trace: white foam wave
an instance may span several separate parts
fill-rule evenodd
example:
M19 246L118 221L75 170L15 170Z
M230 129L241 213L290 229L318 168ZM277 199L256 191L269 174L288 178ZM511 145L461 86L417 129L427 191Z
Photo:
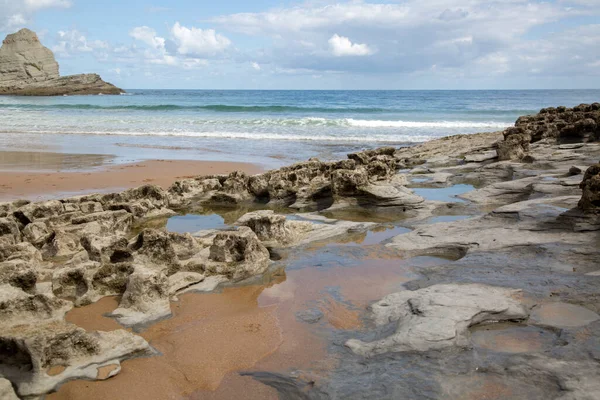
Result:
M153 131L149 132L133 131L99 131L77 132L63 132L58 133L65 134L94 135L123 136L132 136L191 137L215 139L236 139L259 140L296 141L335 142L345 143L362 142L403 143L413 143L422 142L437 138L437 136L417 135L371 135L366 136L362 135L345 135L341 136L325 135L318 135L286 134L247 132L224 132L220 131L208 132L176 131L169 132L165 131ZM56 134L59 132L53 131L45 131L39 130L37 131L18 132L16 131L0 131L2 133L9 133L16 134L23 133L46 134Z
M510 124L493 121L486 122L466 121L439 121L435 122L417 121L406 121L398 120L394 121L380 120L366 120L346 119L346 121L349 126L366 128L381 128L385 127L406 128L505 128L511 125Z

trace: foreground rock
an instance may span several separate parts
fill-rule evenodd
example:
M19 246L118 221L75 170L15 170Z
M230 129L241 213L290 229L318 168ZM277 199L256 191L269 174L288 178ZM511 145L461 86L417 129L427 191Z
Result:
M600 140L600 102L591 104L582 104L573 108L559 107L543 108L538 114L519 117L514 126L504 131L504 141L498 142L498 155L500 160L522 159L530 153L530 144L544 140L560 144L567 143L576 143Z
M414 267L420 276L404 285L405 290L387 296L368 307L366 317L374 322L363 329L334 335L334 344L346 343L346 348L331 346L338 366L323 379L318 371L296 371L292 374L251 373L254 378L277 389L282 398L350 399L444 398L457 399L490 397L502 399L556 398L565 399L592 399L600 397L599 311L600 257L598 250L598 164L600 145L593 122L597 117L598 106L594 104L546 110L537 115L521 118L508 136L497 133L450 137L395 151L394 157L403 168L397 175L410 187L443 192L457 184L472 184L476 189L460 195L463 203L437 203L426 199L410 213L403 214L401 224L414 229L386 241L384 247L401 253L403 257L433 256L446 259L432 266L423 266L415 258ZM320 316L300 315L310 323ZM431 215L441 218L433 224Z
M105 82L96 74L87 74L59 77L59 67L52 52L41 44L36 34L28 29L22 29L16 33L7 36L0 50L0 95L18 95L41 96L107 94L121 94L122 90L109 83Z
M404 187L404 182L396 176L397 169L402 166L395 155L395 149L388 147L349 155L347 160L336 162L323 162L315 159L250 177L238 172L225 176L210 176L178 181L169 188L169 202L175 208L183 208L194 202L229 205L250 202L260 202L275 206L284 206L301 210L315 210L327 208L370 207L394 207L407 210L419 208L424 200Z
M294 375L260 373L255 376L282 391L282 398L404 398L471 398L476 387L501 384L514 391L504 398L573 398L598 397L600 327L598 293L600 274L597 235L599 230L597 177L600 146L590 132L577 136L578 143L564 143L545 130L508 160L500 160L502 133L448 137L410 148L385 148L356 153L339 162L323 162L315 159L250 177L240 172L179 180L166 190L152 184L117 193L96 194L35 203L17 201L0 204L0 340L10 356L0 360L0 375L12 382L20 396L33 398L49 391L68 378L99 379L119 372L119 360L151 352L147 344L126 330L106 333L85 332L63 320L70 307L87 305L105 296L120 296L120 305L110 316L135 330L171 315L171 301L187 291L213 291L219 286L268 280L277 269L272 260L301 264L304 260L292 260L297 254L317 250L333 258L328 242L362 236L380 226L372 222L351 222L342 218L393 222L401 228L371 244L344 247L348 254L375 254L390 261L424 255L440 257L446 261L415 260L413 280L404 284L406 289L375 303L368 314L376 324L359 331L335 330L335 343L346 343L353 351L334 345L341 362L323 378L302 383L302 372ZM471 330L483 323L509 321L508 333L526 331L545 339L516 355L504 350L500 339L492 348L472 350ZM229 207L227 228L184 234L165 231L166 217L200 208ZM458 184L471 184L477 189L446 200L431 200L430 193L454 188ZM297 318L319 325L324 313L298 313ZM575 110L572 118L594 114L594 105ZM542 130L550 126L547 118L537 116L526 124L538 124ZM293 215L261 209L273 206ZM445 222L432 223L432 216Z
M587 212L600 212L600 164L595 164L587 170L580 185L580 189L583 191L581 199L578 204L580 208Z
M145 340L124 330L118 330L110 332L89 332L63 321L64 315L72 306L70 302L58 299L49 294L29 294L7 285L0 286L0 347L2 351L0 366L0 375L10 380L17 389L17 394L23 398L37 398L55 389L61 384L69 380L83 378L92 380L102 378L101 368L113 365L111 375L120 371L120 361L136 356L153 354L153 351Z
M312 242L323 241L351 233L365 232L377 224L366 222L355 222L331 219L322 216L316 213L296 214L289 216L279 215L270 210L247 213L236 222L235 224L249 227L267 247L286 247L303 245Z
M526 308L513 298L519 291L482 285L434 285L428 288L415 291L405 291L389 295L371 306L372 317L377 327L392 323L398 323L394 334L375 342L365 343L358 340L350 340L345 344L357 354L369 356L390 352L440 350L447 347L468 345L468 330L471 326L485 322L516 321L526 319L529 314Z

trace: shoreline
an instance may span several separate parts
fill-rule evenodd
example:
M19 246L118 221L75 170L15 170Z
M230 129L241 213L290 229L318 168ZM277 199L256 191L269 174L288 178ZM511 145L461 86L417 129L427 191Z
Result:
M263 168L256 164L240 162L217 161L181 160L149 160L127 164L104 164L100 168L86 169L83 163L79 165L81 169L54 170L50 169L45 171L25 165L20 170L0 170L0 201L10 201L21 199L36 201L54 199L78 195L129 189L146 184L155 184L166 189L177 180L201 175L224 174L239 170L251 175L262 172ZM44 164L48 167L56 168L56 165Z
M490 386L498 399L555 397L567 391L574 399L596 394L600 371L592 353L600 333L597 233L600 229L600 163L600 131L585 124L565 125L562 118L600 118L600 104L542 109L539 114L523 118L504 132L453 136L408 148L388 147L348 154L347 159L329 162L314 159L252 176L234 172L226 176L184 177L165 190L150 184L121 192L26 204L19 202L2 204L3 310L3 341L20 346L9 361L5 383L25 398L50 393L50 399L103 399L106 395L153 398L182 397L194 399L251 397L247 398L309 398L351 393L366 399L379 387L378 397L481 398ZM188 228L179 230L172 216L184 215ZM148 177L148 165L136 165L139 175ZM167 168L156 161L154 180Z

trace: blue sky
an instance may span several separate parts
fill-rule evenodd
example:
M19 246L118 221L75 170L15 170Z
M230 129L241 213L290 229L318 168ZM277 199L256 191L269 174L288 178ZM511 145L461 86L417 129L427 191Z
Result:
M549 1L503 0L305 1L245 0L197 1L164 1L0 0L0 34L4 35L25 27L35 30L44 44L55 52L63 75L97 71L107 80L125 88L285 89L499 89L522 88L600 88L600 0L561 0Z

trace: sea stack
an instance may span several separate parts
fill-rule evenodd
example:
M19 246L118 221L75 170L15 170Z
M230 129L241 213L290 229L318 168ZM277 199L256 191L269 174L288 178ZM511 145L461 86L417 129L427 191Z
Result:
M65 95L122 94L123 90L102 80L98 74L83 74L61 77L59 73L59 66L51 50L42 45L35 32L25 28L13 34L8 34L0 48L0 95L56 96Z

